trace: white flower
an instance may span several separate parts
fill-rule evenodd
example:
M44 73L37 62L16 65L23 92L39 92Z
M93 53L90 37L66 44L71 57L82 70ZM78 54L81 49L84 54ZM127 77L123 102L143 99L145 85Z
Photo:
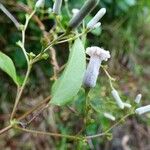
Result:
M141 115L145 113L150 112L150 105L148 105L146 106L140 107L135 110L135 112L139 115Z
M74 17L79 11L79 9L73 8L72 11Z
M90 60L85 73L83 81L83 85L87 87L95 87L99 72L100 67L103 60L107 61L108 59L109 57L110 59L110 52L98 47L94 46L93 46L91 47L90 47L86 49L86 53L90 56Z
M97 13L91 20L87 25L87 26L88 29L92 29L95 24L98 23L99 20L103 17L106 12L106 10L107 9L103 8L101 9L100 9Z
M119 107L119 108L124 109L124 103L121 99L118 93L114 88L111 92L113 97L114 97L114 98L116 102Z
M102 48L95 46L91 46L93 47L89 47L86 49L86 53L91 57L96 56L94 57L98 57L102 62L103 60L106 61L112 56L110 56L110 52L105 50Z
M45 0L38 0L35 5L36 8L39 8L44 6Z
M142 94L138 94L135 99L135 103L139 104L141 100L142 96Z
M117 120L116 119L112 114L105 112L104 115L105 117L113 121Z
M61 8L62 4L62 0L55 0L53 7L53 13L59 15L60 13Z
M124 102L124 107L131 108L132 107L131 104L127 103Z
M99 22L95 24L92 28L93 29L99 28L101 25L101 23Z

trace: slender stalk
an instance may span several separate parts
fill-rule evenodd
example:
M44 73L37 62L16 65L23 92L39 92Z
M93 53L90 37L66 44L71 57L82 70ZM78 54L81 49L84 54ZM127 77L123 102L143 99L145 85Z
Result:
M27 63L27 71L25 77L25 78L22 85L17 93L16 97L15 102L12 113L11 114L10 120L12 120L14 116L15 112L17 108L17 106L22 95L22 93L27 82L27 80L29 76L32 66L32 64L29 59L27 55L27 53L25 49L25 33L30 20L35 13L36 11L34 8L33 12L27 17L26 15L26 21L24 26L22 30L22 42L20 46L21 47L26 59Z
M29 115L34 111L38 109L40 106L41 108L41 104L42 105L49 101L51 97L49 96L40 102L34 107L28 111L20 117L17 119L19 121L23 119ZM0 135L6 132L12 128L13 128L12 125L10 125L0 130Z
M27 123L24 124L27 125L31 124L31 122L37 118L43 111L49 107L48 103L47 105L40 109Z
M86 129L88 117L89 105L89 99L88 95L90 90L90 88L85 88L85 97L86 95L85 100L85 107L84 120L84 128Z
M68 135L56 133L47 132L32 130L19 127L15 127L16 129L29 133L36 134L45 135L57 137L68 138L74 140L82 140L85 138L76 136L70 135Z
M65 8L67 12L69 18L71 18L72 15L71 14L69 10L68 1L69 0L65 0Z
M29 76L32 66L31 63L28 67L26 75L22 85L19 90L19 92L16 97L15 102L12 113L11 114L10 120L12 120L14 116L17 106L22 95L22 93L27 82L27 80Z
M19 117L17 120L21 120L25 118L25 117L29 115L36 110L46 103L51 99L51 96L49 96L43 100L36 105L34 106L36 107L34 107L26 112L26 113Z
M71 38L65 40L59 41L58 40L57 44L68 42L74 40L78 38L86 33L86 32L87 31L83 32Z
M115 127L128 117L134 113L132 112L126 115L122 118L116 123L110 127L110 128L105 131L105 132L93 135L89 136L86 136L86 139L96 138L102 136L109 135L109 132Z
M30 20L35 13L37 11L34 9L32 13L27 17L26 16L26 21L22 31L22 44L21 48L22 48L24 54L27 61L28 66L29 64L29 59L27 55L27 53L25 49L25 33Z
M19 29L20 25L19 23L13 15L6 9L4 5L0 3L0 8L12 22L13 22L17 29Z
M104 66L101 65L102 68L107 76L108 77L111 89L114 89L112 82L113 81L115 81L115 79L111 77L107 70L106 70Z
M65 30L61 23L60 18L60 17L56 15L55 17L56 19L57 24L58 24L63 31L65 31Z
M52 46L60 39L66 35L66 33L65 33L61 35L56 39L55 39L49 44L48 44L46 48L33 59L32 62L35 63L41 59L42 55L46 52L47 52L48 49Z
M0 130L0 135L4 133L12 128L12 125L8 125L8 126Z

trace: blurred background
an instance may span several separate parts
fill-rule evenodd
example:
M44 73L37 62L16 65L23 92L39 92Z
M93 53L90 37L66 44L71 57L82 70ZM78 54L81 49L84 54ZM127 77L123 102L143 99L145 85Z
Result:
M143 96L141 105L150 104L150 18L150 0L101 0L98 5L85 20L85 24L91 19L100 8L105 7L107 11L106 15L101 19L102 26L99 28L89 33L88 32L86 46L96 45L104 48L110 50L112 56L109 62L108 70L112 77L116 78L115 86L131 105L136 95L141 92ZM112 136L106 137L101 137L93 140L92 143L87 145L83 142L71 141L64 138L57 138L46 136L38 136L11 130L3 135L0 135L0 148L3 150L43 150L56 149L60 150L75 149L118 150L150 150L150 113L142 116L132 116L112 130ZM21 101L18 108L18 114L21 114L49 95L51 87L53 82L52 78L53 74L53 67L51 63L51 56L47 60L43 60L37 63L33 68L27 86L24 91ZM43 130L54 132L60 132L66 134L75 134L80 130L82 123L82 118L81 118L67 107L57 108L50 108L34 120L29 127L34 129ZM21 38L21 34L15 27L2 11L0 11L0 50L12 58L21 79L23 78L26 70L26 61L22 52L15 43ZM105 99L111 99L108 80L104 72L102 70L98 83L98 84L92 93L96 99L100 97L100 106L96 104L95 112L99 113L95 115L94 109L91 113L91 122L86 130L88 134L95 134L108 128L114 123L102 117L98 110L103 109L111 110L113 114L119 118L123 115L114 107L110 105L103 107ZM0 71L0 128L2 128L8 124L9 115L13 107L16 92L16 88L14 84L8 76L4 72ZM28 52L32 51L36 54L40 53L41 46L44 42L42 31L41 31L37 20L34 17L29 24L26 34L26 48ZM25 13L29 13L35 4L35 0L0 0L1 3L16 17L19 22L24 23L25 21ZM45 6L36 14L45 27L46 31L48 31L54 26L55 22L54 17L51 16L52 0L45 0ZM56 51L59 66L61 66L68 61L67 60L69 52L68 47L68 42L54 47ZM81 112L82 110L81 106L83 98L83 92L81 90L76 98L75 104L72 106L77 112ZM83 0L68 0L68 6L70 13L73 8L80 8L85 1ZM70 19L69 18L65 2L63 2L62 15L62 25L65 27ZM126 109L123 113L127 113ZM128 99L125 97L131 97Z

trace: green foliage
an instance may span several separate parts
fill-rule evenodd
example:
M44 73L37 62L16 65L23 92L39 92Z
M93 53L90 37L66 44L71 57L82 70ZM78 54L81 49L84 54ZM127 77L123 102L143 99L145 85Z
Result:
M17 85L19 84L17 80L16 70L13 62L11 59L12 58L10 58L6 55L4 53L0 52L0 69L1 69L9 75Z
M72 47L68 62L66 68L63 73L61 78L57 84L56 82L55 89L55 90L52 96L53 96L51 101L50 102L51 104L60 105L64 105L70 101L74 99L71 99L77 94L82 84L82 82L85 70L86 65L85 56L85 50L83 46L82 42L80 39L76 39Z

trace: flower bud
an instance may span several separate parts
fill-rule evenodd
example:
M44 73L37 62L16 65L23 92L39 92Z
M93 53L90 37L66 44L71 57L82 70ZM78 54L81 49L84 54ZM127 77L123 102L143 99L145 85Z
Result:
M47 53L44 53L41 58L46 60L49 56Z
M145 113L150 112L150 105L145 106L141 107L140 107L135 110L135 113L138 113L136 114L141 115Z
M99 72L100 67L103 60L107 61L108 59L109 57L110 59L110 55L109 51L107 51L98 47L94 46L92 47L90 47L86 49L86 53L90 56L90 60L85 73L83 81L83 85L86 87L92 88L95 87L97 80Z
M116 102L119 107L119 108L124 109L124 104L120 97L118 93L114 88L111 93L112 93L112 95L114 98Z
M96 6L97 0L87 0L83 6L75 16L72 16L74 17L70 20L69 25L69 27L68 25L69 29L71 29L75 28L80 25L80 24L85 17L86 16L90 13L95 6Z
M113 121L117 120L116 119L112 114L105 112L104 115L105 117Z
M89 29L93 28L93 26L97 24L99 20L103 17L106 12L106 10L107 9L103 8L101 9L97 12L97 13L91 20L87 25L88 30Z
M127 103L124 103L124 107L131 108L132 107L131 104Z
M55 0L53 7L53 13L57 15L59 15L61 10L62 2L62 0Z
M135 99L135 103L139 104L141 100L142 96L142 94L138 94Z
M79 11L80 10L75 8L73 9L72 10L73 16L75 16Z
M101 23L99 22L95 24L91 29L95 29L100 27L101 25Z
M39 8L44 6L44 4L45 0L38 0L35 5L36 8Z

